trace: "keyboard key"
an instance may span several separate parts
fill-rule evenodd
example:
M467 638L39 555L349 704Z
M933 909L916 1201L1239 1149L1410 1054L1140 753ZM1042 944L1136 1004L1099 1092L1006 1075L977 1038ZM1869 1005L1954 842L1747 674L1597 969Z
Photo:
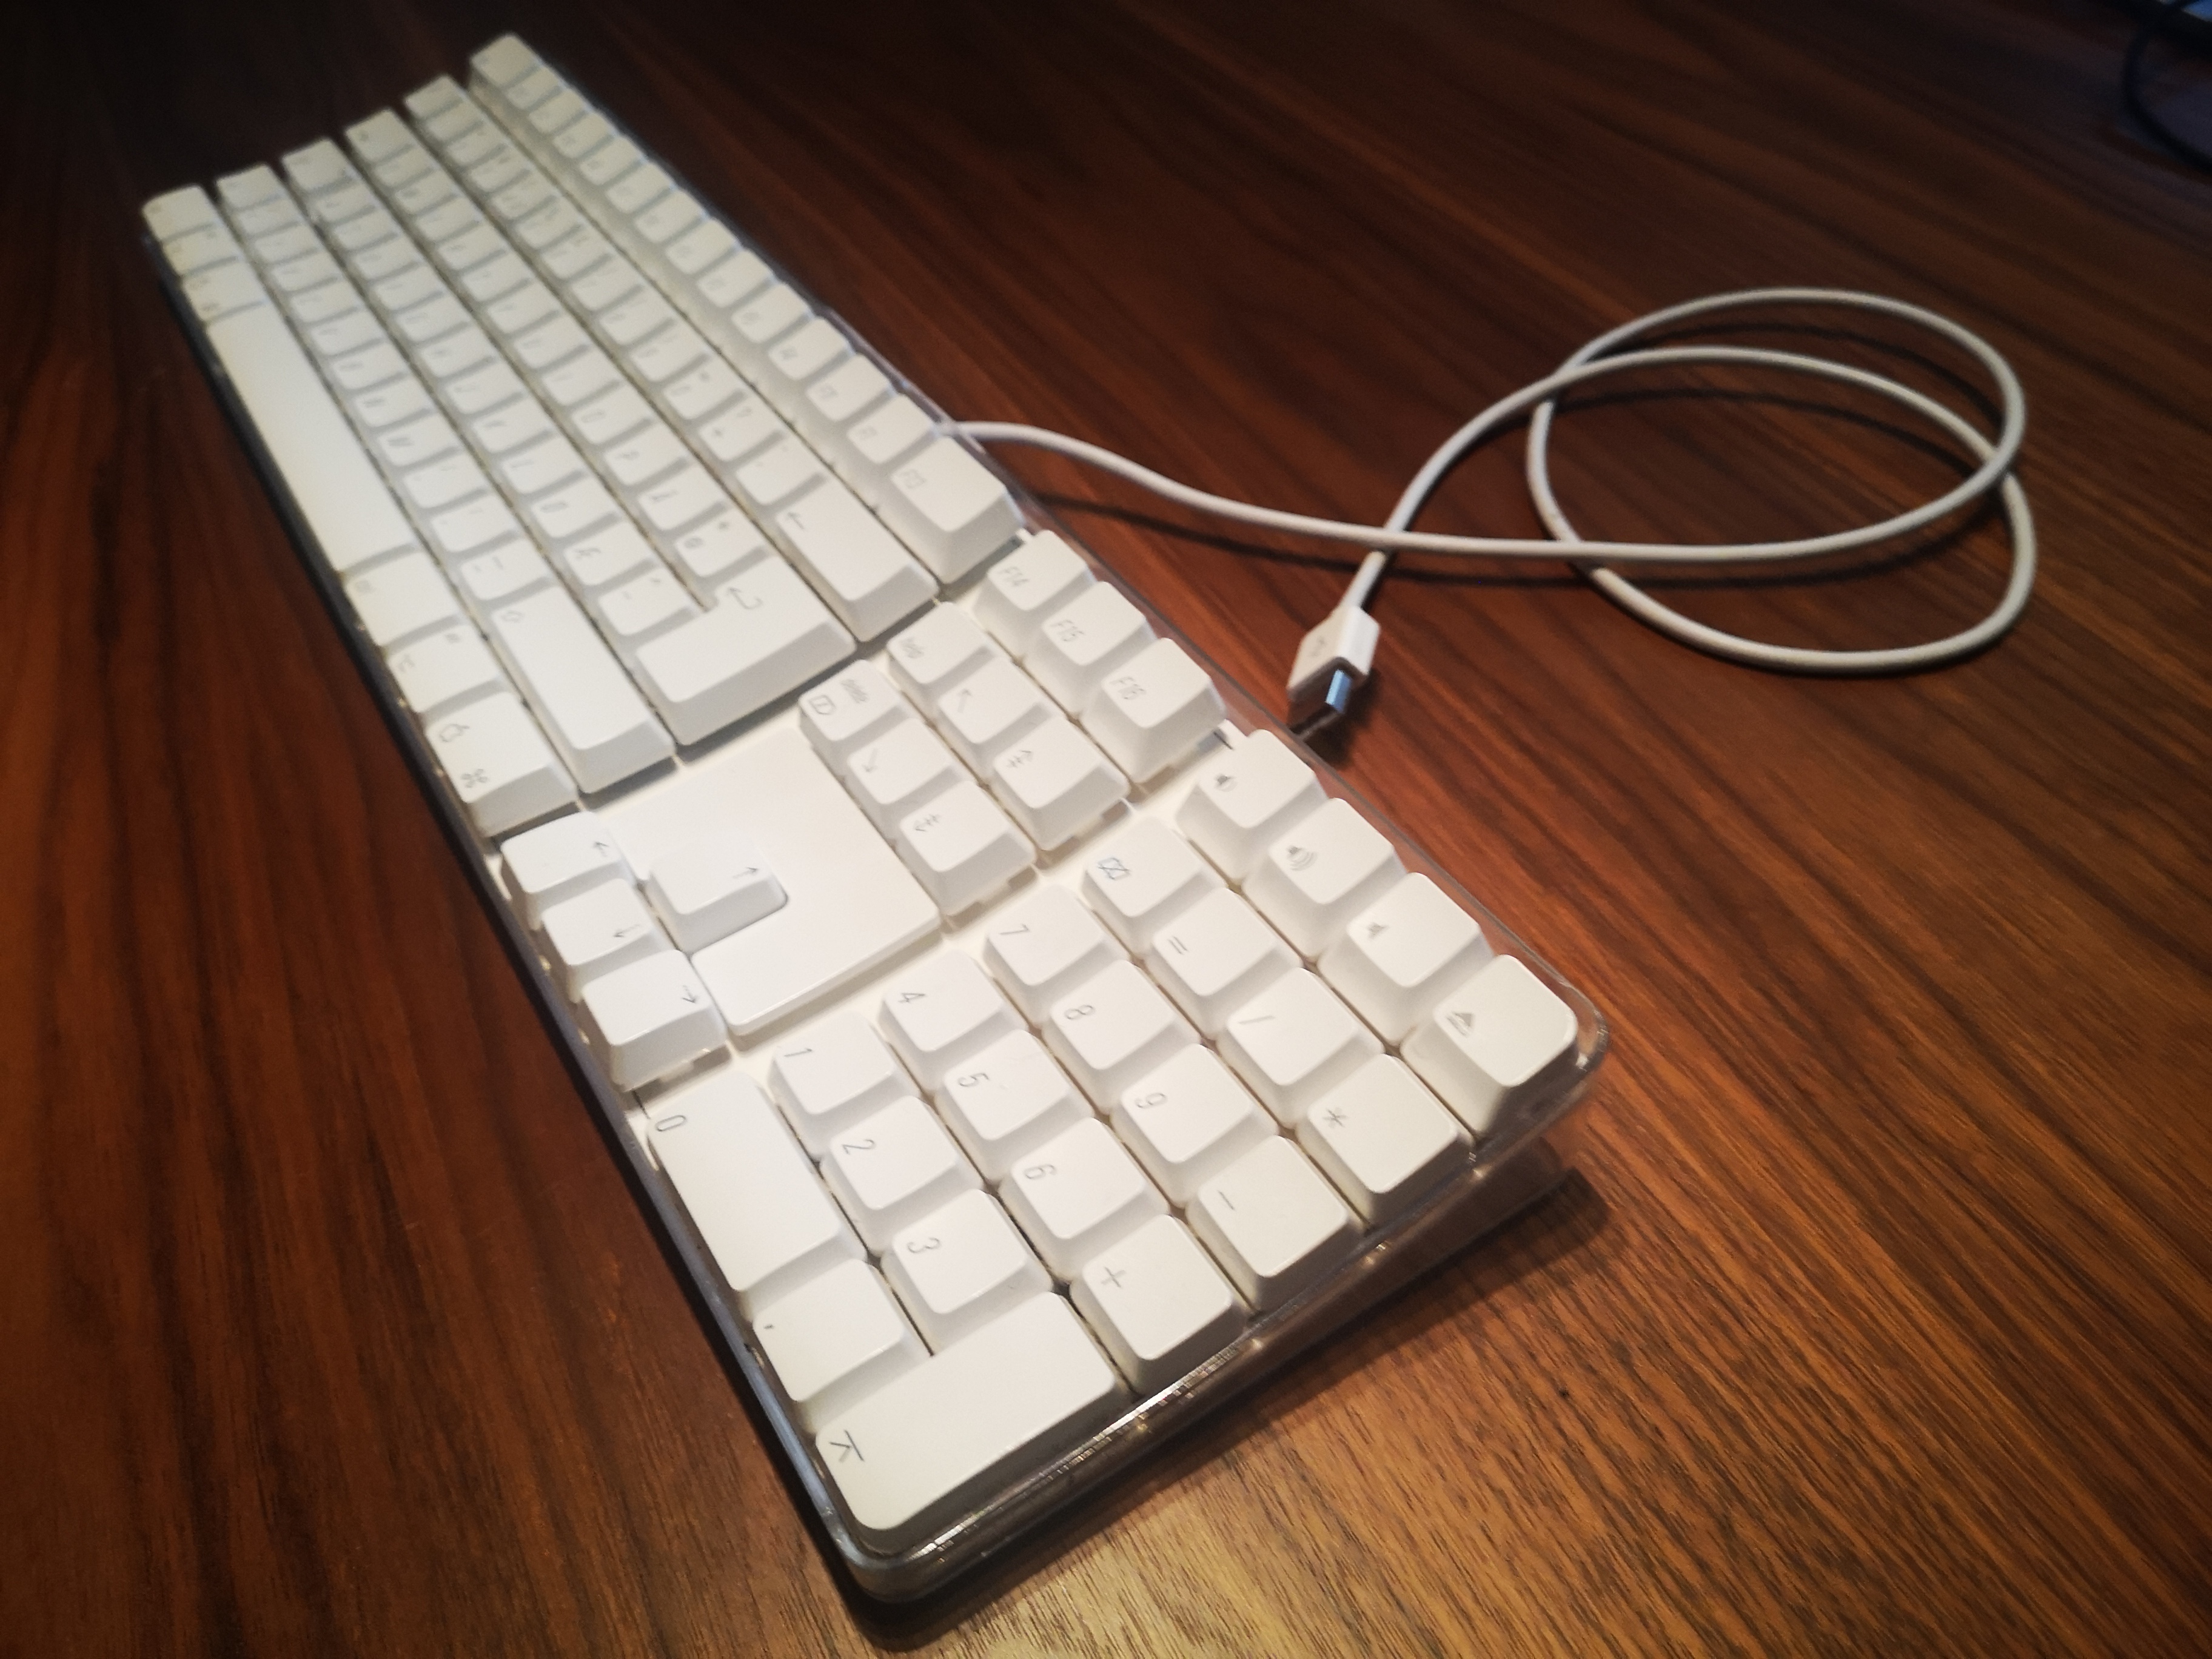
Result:
M605 198L609 206L625 218L638 215L643 209L664 197L671 189L673 182L665 170L649 161L631 170L606 189Z
M677 313L659 292L648 287L641 287L627 300L599 313L595 326L613 344L619 347L633 346L676 320Z
M763 1309L751 1328L781 1387L807 1430L819 1429L926 1358L927 1351L875 1271L862 1261L848 1259Z
M461 287L471 300L481 305L504 296L515 295L533 280L525 262L511 251L501 252L465 271L459 278Z
M644 278L628 260L617 257L607 259L574 279L566 289L570 301L580 313L595 316L641 291Z
M434 405L419 380L410 375L359 395L352 402L353 410L362 424L375 431L433 411Z
M1382 897L1404 873L1396 853L1388 840L1346 801L1333 799L1270 846L1246 880L1244 894L1304 957L1313 960L1341 933L1352 918Z
M1091 910L1064 887L1042 886L992 917L985 930L983 958L994 975L1028 1019L1042 1024L1055 1002L1124 956Z
M623 382L620 371L605 354L595 349L580 352L544 373L539 381L547 398L560 409L574 409ZM586 430L585 434L588 440L593 435Z
M664 760L672 754L674 744L570 595L556 586L492 610L487 619L494 639L582 789L594 792Z
M1217 1037L1230 1016L1299 964L1297 956L1242 898L1229 890L1218 888L1154 933L1145 958L1155 978L1202 1033Z
M1369 1224L1385 1221L1411 1206L1448 1176L1466 1166L1468 1135L1400 1060L1378 1054L1318 1101L1295 1127L1297 1142Z
M314 231L303 223L295 222L288 227L253 240L251 247L255 258L264 265L278 266L301 256L323 252L323 244Z
M888 376L872 360L854 355L808 384L805 397L794 411L794 417L817 443L842 436L839 428L871 410L888 395L890 385Z
M1151 626L1120 590L1106 583L1095 583L1040 624L1023 658L1024 665L1065 708L1073 713L1081 710L1105 677L1154 640Z
M736 336L731 343L737 345L748 363L756 368L764 365L766 347L812 315L811 307L791 288L779 281L761 290L731 313L730 322Z
M715 221L706 220L672 237L662 252L671 265L680 276L696 276L737 250L739 243L726 227Z
M880 830L890 836L902 819L950 789L964 776L953 756L932 731L917 721L893 723L880 738L851 752L845 771L856 799Z
M652 549L631 525L623 521L574 541L556 552L556 557L576 587L588 596L613 586L659 565Z
M392 319L395 328L404 340L417 344L425 344L469 324L468 313L459 300L449 292L441 292L429 299L395 314Z
M373 643L384 650L457 621L462 613L450 587L427 554L408 553L352 578L345 584L345 594Z
M434 542L449 566L456 566L469 556L521 537L520 526L503 501L488 493L429 519L428 526Z
M1157 819L1144 818L1134 821L1091 851L1083 866L1082 894L1131 951L1141 953L1147 948L1156 930L1221 886L1218 874L1174 830Z
M509 252L507 241L495 227L481 220L437 246L433 251L439 262L459 278L483 267L488 263ZM515 331L506 313L494 319L503 333ZM542 291L542 287L530 278L533 291Z
M559 301L542 283L532 282L485 306L483 315L497 332L510 338L522 335L553 317L566 316ZM542 344L533 355L526 354L526 362L534 368L556 360Z
M163 243L162 252L179 276L239 257L239 247L228 230L217 223L193 230Z
M939 726L970 768L984 772L996 757L1057 712L1036 684L1005 658L995 658L951 687L939 702Z
M386 660L409 708L421 719L430 720L461 703L506 688L506 681L492 653L475 629L464 624L443 629L416 640L390 654Z
M542 65L538 55L517 36L509 34L500 37L478 51L470 58L471 67L491 88L504 88L513 85Z
M1091 1260L1070 1285L1073 1300L1116 1364L1140 1395L1170 1384L1234 1340L1243 1328L1244 1312L1227 1282L1187 1229L1171 1216L1158 1216Z
M1062 609L1096 580L1090 566L1054 532L1038 533L991 567L978 588L977 616L986 628L1009 653L1024 655L1044 618Z
M1346 932L1324 951L1318 964L1320 973L1388 1042L1401 1042L1448 990L1462 983L1493 954L1479 925L1423 874L1407 876L1349 923Z
M1444 997L1405 1041L1402 1050L1405 1060L1477 1137L1486 1133L1513 1096L1572 1066L1577 1027L1573 1010L1516 957L1497 957Z
M413 136L403 121L390 110L382 110L345 129L346 139L362 161L373 166L415 144Z
M235 214L282 198L283 187L272 168L264 164L220 178L217 186L223 201ZM193 187L173 192L160 200L183 200L196 197L204 199L204 193ZM155 226L156 237L165 240L179 232ZM192 228L188 223L179 228Z
M489 488L482 469L463 453L453 453L441 460L400 475L400 493L426 514ZM393 449L405 449L410 434L387 434L376 446L393 465L405 465ZM432 434L446 423L441 422L416 422L413 434ZM452 427L447 427L444 438L452 438Z
M702 521L666 541L671 557L684 580L703 602L713 603L720 588L728 579L770 557L770 550L754 523L733 507Z
M959 915L995 893L1030 866L1035 858L1030 845L981 787L964 777L898 821L896 834L896 851L945 915Z
M1082 721L1095 740L1128 776L1139 783L1148 780L1188 753L1218 726L1226 712L1212 679L1174 641L1158 640L1144 648L1106 678L1086 706Z
M764 373L771 400L789 410L805 407L799 392L817 376L851 354L851 345L841 329L825 319L816 317L781 338L766 354Z
M994 789L1035 844L1048 851L1066 842L1125 797L1127 781L1087 738L1063 718L1055 715L1042 721L990 763L990 781Z
M853 641L799 577L779 559L767 558L744 569L719 590L718 601L707 613L647 643L637 653L641 677L679 741L690 743L755 711L836 663L851 649Z
M719 310L727 311L761 292L772 280L772 271L757 253L743 249L732 257L711 267L696 279L696 286L702 297Z
M972 958L948 948L897 974L885 988L881 1004L884 1030L907 1070L926 1093L937 1090L951 1069L1009 1033L1022 1029L1018 1017Z
M539 923L552 960L572 1000L580 997L585 986L599 975L670 949L669 943L635 888L625 883L591 885L577 896L544 908Z
M885 1276L931 1348L939 1352L1052 1286L1051 1279L996 1201L981 1190L970 1190L894 1236L883 1257Z
M399 478L403 495L419 510L430 513L489 488L483 472L468 455L456 453L434 464L420 467Z
M367 311L356 311L307 330L307 340L319 356L330 360L350 356L367 347L386 342L384 331ZM347 384L343 376L340 384Z
M209 268L183 280L181 286L185 299L203 323L230 313L266 304L266 295L252 271L242 264L232 262ZM302 322L319 321L341 307L307 304L343 287L333 283L306 297L292 307Z
M564 208L556 215L545 209L517 228L526 244L539 251L541 264L549 276L559 282L568 282L613 256L612 244L574 215L574 210Z
M610 642L620 652L631 653L641 643L701 613L681 582L666 568L656 567L623 584L597 594L593 606Z
M634 1088L721 1047L726 1030L720 1013L688 958L675 951L663 951L592 978L583 988L580 999L586 1035L617 1088Z
M1380 1042L1316 976L1303 969L1281 977L1230 1017L1219 1035L1220 1052L1282 1123L1295 1124L1315 1101L1380 1051Z
M463 562L454 571L459 587L479 614L488 606L501 605L544 587L550 587L555 580L550 565L526 543L513 542Z
M1031 1149L1091 1114L1091 1109L1036 1038L1026 1030L1015 1030L951 1069L936 1093L946 1123L987 1182L1000 1182Z
M547 374L547 385L552 384L549 372L556 365L564 365L572 356L597 349L589 347L587 337L574 319L563 313L546 318L524 331L509 337L510 349L526 369Z
M824 1178L871 1251L886 1250L895 1235L979 1183L979 1177L939 1123L920 1100L908 1095L834 1135L822 1167Z
M672 1181L744 1315L757 1319L773 1304L842 1261L861 1256L861 1243L757 1086L733 1067L722 1067L657 1101L647 1144Z
M325 138L282 156L281 163L296 191L309 197L355 177L354 170L337 145Z
M858 1016L847 1012L819 1023L775 1049L769 1069L769 1089L810 1156L823 1157L836 1134L914 1091L912 1083L872 1027Z
M1208 756L1176 816L1177 825L1231 881L1242 883L1261 858L1268 846L1322 807L1327 799L1313 771L1271 732L1261 731Z
M1194 1044L1126 1090L1113 1112L1114 1128L1174 1206L1188 1205L1201 1184L1274 1132L1272 1121L1212 1050Z
M583 460L568 440L554 434L520 449L511 452L500 462L498 470L502 481L511 494L528 497L578 478L583 473Z
M574 408L569 420L583 441L605 451L609 446L617 446L647 425L659 428L649 403L632 386L623 383L613 385ZM629 481L642 480L659 470L638 460Z
M952 582L976 567L1020 531L1019 514L1003 482L954 439L944 436L919 452L892 471L882 508L908 545L942 581Z
M528 113L529 127L539 135L550 136L562 131L587 112L589 107L574 89L563 87Z
M875 638L936 594L936 582L852 493L833 479L825 478L795 503L777 513L775 521L786 548L846 626L858 639Z
M872 663L860 659L807 691L799 700L801 728L815 749L832 767L842 771L849 757L857 750L882 737L894 724L914 718L914 709Z
M441 169L426 173L405 185L395 187L391 193L393 204L410 218L419 221L420 216L441 204L458 198L459 190L451 177Z
M733 468L763 451L769 444L790 437L790 430L762 400L747 394L698 428L697 438L718 462Z
M693 330L679 322L629 349L624 357L640 382L650 388L661 386L687 374L705 359L708 349L703 339Z
M781 908L787 900L784 890L745 837L726 830L655 856L645 884L645 894L681 951L695 951Z
M1358 1221L1325 1181L1289 1141L1273 1135L1201 1186L1187 1214L1190 1224L1246 1302L1263 1312L1279 1306L1324 1276L1356 1250L1358 1242Z
M221 221L213 203L203 190L195 185L173 191L147 203L141 213L158 241L167 242L192 231L219 226ZM238 198L262 187L258 176L250 183L241 182L238 188ZM244 200L235 198L228 187L231 181L225 180L225 196L235 205L246 205L258 196ZM250 175L238 175L242 182Z
M465 418L475 416L495 409L513 398L524 398L526 391L520 378L505 362L488 362L448 380L442 387L442 395L455 411Z
M933 429L930 416L910 398L902 394L892 397L846 428L840 446L843 472L854 489L871 506L880 505L889 492L890 474L904 458L928 440Z
M1061 1280L1073 1279L1092 1258L1167 1209L1165 1201L1103 1121L1087 1116L1045 1142L1018 1163L1000 1191L1008 1210L1054 1275Z
M405 372L405 362L379 330L372 344L342 354L330 355L327 367L331 376L343 392L358 392L380 385Z
M921 707L934 710L939 696L971 675L1000 653L972 618L957 606L940 604L890 640L884 657L899 686Z
M1094 1103L1109 1110L1125 1089L1169 1059L1179 1048L1196 1041L1195 1032L1137 967L1125 960L1111 965L1054 1004L1044 1025L1045 1041Z
M848 1506L862 1536L883 1549L897 1548L923 1535L975 1498L1078 1443L1119 1411L1124 1396L1117 1377L1065 1300L1048 1293L1034 1297L892 1382L817 1433L816 1449Z
M414 355L417 365L435 381L443 383L495 362L495 349L482 330L470 325L421 347ZM464 415L472 411L455 396L455 405Z
M520 903L527 923L540 926L545 910L604 884L629 882L633 877L618 846L596 814L580 811L506 840L500 847L507 890Z
M434 755L480 831L495 836L550 812L574 799L576 789L536 724L513 694L502 691L456 710L431 725L428 734Z
M739 376L718 357L710 356L659 386L657 395L665 409L678 420L687 422L702 421L738 399L750 395Z

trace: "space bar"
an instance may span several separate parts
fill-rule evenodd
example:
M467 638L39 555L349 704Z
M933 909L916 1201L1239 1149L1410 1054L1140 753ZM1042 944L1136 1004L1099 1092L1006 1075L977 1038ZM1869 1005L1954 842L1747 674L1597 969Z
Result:
M272 307L258 306L209 324L204 331L328 564L341 574L384 554L416 544L410 526L283 318Z

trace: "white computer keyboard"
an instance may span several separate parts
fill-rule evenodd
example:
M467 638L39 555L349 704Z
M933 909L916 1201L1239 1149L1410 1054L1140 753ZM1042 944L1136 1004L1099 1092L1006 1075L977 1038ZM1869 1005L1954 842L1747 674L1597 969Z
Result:
M477 54L468 89L442 78L327 142L145 206L163 274L374 684L582 1067L672 1243L856 1580L879 1595L917 1595L978 1559L1543 1189L1547 1132L1580 1094L1604 1050L1597 1013L1003 481L931 406L526 46L509 36Z

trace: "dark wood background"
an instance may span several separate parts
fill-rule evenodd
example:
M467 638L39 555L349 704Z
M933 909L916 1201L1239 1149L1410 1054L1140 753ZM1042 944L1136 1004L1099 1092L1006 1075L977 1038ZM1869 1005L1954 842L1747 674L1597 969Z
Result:
M17 0L0 58L0 1642L9 1654L1081 1653L2204 1652L2212 1643L2212 1292L2206 530L2212 525L2212 180L2166 161L2117 115L2123 15L2092 0L967 3L210 3L167 11ZM1565 1188L1487 1247L1421 1283L988 1577L937 1605L887 1617L845 1595L665 1263L192 359L137 242L136 203L338 129L514 25L552 54L955 412L1056 424L1220 489L1291 507L1374 516L1450 426L1617 321L1702 292L1777 281L1873 288L1950 312L2011 355L2033 402L2026 472L2048 555L2034 608L2001 647L1945 673L1841 684L1760 676L1679 649L1552 569L1407 572L1384 592L1385 668L1344 758L1348 774L1609 1011L1618 1039ZM1716 380L1700 398L1609 397L1562 428L1563 492L1593 529L1704 537L1832 528L1942 487L1952 465L1881 411L1797 385ZM1017 456L1095 544L1240 678L1271 688L1344 566L1309 546L1243 557L1111 485ZM1699 615L1811 643L1881 643L1955 628L1995 594L2002 538L1985 524L1824 581L1680 586ZM1510 442L1454 481L1433 523L1533 532Z

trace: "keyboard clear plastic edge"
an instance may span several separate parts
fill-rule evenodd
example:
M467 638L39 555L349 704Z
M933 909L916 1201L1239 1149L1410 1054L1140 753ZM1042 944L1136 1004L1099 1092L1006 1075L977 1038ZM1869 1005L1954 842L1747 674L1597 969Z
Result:
M1574 1011L1577 1027L1571 1065L1515 1100L1454 1173L1413 1207L1367 1231L1360 1253L1288 1303L1249 1320L1237 1339L1175 1382L1140 1398L1079 1443L892 1553L875 1551L861 1539L805 1428L777 1385L681 1200L635 1133L638 1106L611 1084L498 875L496 847L477 830L443 777L378 649L358 621L267 448L228 380L157 241L141 233L155 271L366 678L456 848L463 850L488 903L631 1177L793 1468L830 1540L861 1591L882 1601L908 1601L929 1594L1030 1537L1045 1519L1110 1480L1163 1441L1239 1396L1408 1282L1497 1228L1550 1191L1568 1169L1561 1133L1609 1050L1608 1026L1592 1002L1274 717L978 447L961 441L1010 489L1027 530L1056 532L1141 611L1160 636L1176 641L1216 680L1231 722L1241 732L1271 732L1313 769L1327 795L1345 800L1390 841L1408 872L1425 875L1478 921L1500 954L1517 957ZM775 275L801 293L941 427L951 417L805 285L770 259ZM696 758L790 715L804 688L684 752ZM1188 786L1194 762L1186 760L1136 794L1179 798ZM1005 549L943 592L949 602L969 592ZM790 1030L781 1023L744 1045L759 1049ZM581 804L594 807L626 792L620 787ZM738 229L694 189L712 218ZM858 653L879 659L880 639ZM637 140L599 103L617 131ZM667 163L641 143L648 161Z

